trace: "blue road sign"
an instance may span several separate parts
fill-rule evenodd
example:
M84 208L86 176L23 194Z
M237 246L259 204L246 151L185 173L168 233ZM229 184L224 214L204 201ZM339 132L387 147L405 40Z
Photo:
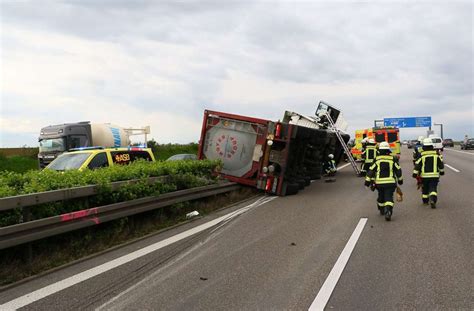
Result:
M384 126L394 126L399 128L420 127L431 127L431 118L430 116L428 117L416 117L394 118L384 118Z

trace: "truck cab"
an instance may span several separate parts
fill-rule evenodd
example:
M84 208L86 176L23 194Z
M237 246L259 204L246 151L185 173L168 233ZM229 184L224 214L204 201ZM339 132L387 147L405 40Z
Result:
M38 159L40 169L45 167L62 153L70 149L75 148L89 146L91 134L89 122L79 122L79 123L52 125L41 129L39 140L39 148Z

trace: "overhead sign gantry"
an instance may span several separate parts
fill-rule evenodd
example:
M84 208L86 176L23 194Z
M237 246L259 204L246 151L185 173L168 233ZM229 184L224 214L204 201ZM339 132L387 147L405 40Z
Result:
M393 126L399 128L425 127L429 127L431 130L431 116L426 116L428 117L414 117L392 118L384 118L384 126Z
M388 118L380 119L378 120L374 120L374 127L383 126L392 126L398 128L411 128L424 127L428 127L427 136L428 136L434 133L431 129L432 124L432 120L431 116L426 116L422 117L410 117ZM437 125L441 125L441 134L443 131L442 124L434 124Z

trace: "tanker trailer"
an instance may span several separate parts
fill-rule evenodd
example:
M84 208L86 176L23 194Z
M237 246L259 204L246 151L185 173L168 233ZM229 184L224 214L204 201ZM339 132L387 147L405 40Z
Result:
M261 189L268 193L284 196L296 193L311 183L311 179L320 177L320 169L314 165L322 166L323 157L329 152L328 146L332 146L331 134L328 130L302 126L286 122L279 122L220 112L205 110L198 154L199 159L220 159L223 163L223 167L219 174L229 180Z

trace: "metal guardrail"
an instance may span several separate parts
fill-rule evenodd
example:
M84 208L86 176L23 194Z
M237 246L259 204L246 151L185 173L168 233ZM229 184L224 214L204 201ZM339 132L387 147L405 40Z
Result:
M52 236L95 225L113 220L182 202L193 200L236 190L240 188L239 184L228 182L166 193L156 197L147 197L83 210L9 226L0 228L0 249L19 245ZM20 207L30 206L43 203L61 200L88 196L96 194L97 189L91 186L60 190L21 196L20 198L11 197L0 199L2 206L1 210L5 210ZM114 187L118 187L131 181L115 183ZM3 202L8 202L8 208L4 207Z
M84 186L36 193L0 198L0 211L3 211L21 207L25 207L58 201L92 196L98 194L98 185L90 185L88 186ZM112 191L114 191L125 185L136 183L142 181L139 179L134 179L132 180L113 182L109 184ZM159 181L165 182L171 177L167 175L166 176L152 177L147 178L149 183L153 183Z

